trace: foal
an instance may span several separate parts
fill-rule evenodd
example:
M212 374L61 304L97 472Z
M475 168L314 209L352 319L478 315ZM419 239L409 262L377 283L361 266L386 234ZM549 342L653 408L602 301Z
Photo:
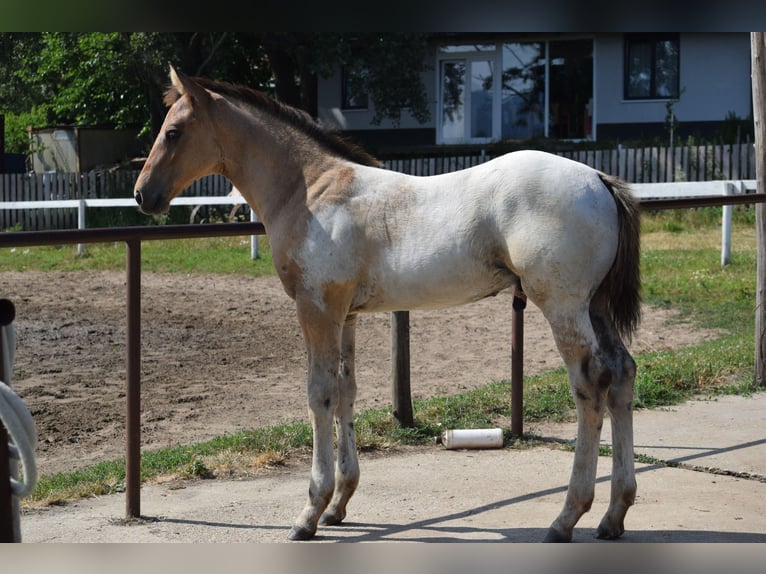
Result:
M472 302L510 288L521 288L546 316L567 369L578 418L578 433L572 473L564 507L549 529L546 541L569 541L579 519L593 501L599 440L605 409L610 411L614 437L611 503L597 530L600 538L617 538L624 532L623 519L637 492L633 460L632 402L635 364L621 340L633 333L640 318L638 206L625 184L580 163L535 150L510 153L473 168L439 176L415 177L382 169L375 159L323 129L307 115L247 88L186 76L171 69L166 104L171 107L135 186L135 198L146 214L166 211L172 198L198 178L213 173L225 175L239 189L268 231L275 269L288 295L295 301L308 355L307 395L314 440L308 500L288 535L293 541L313 538L319 524L339 524L345 517L347 504L360 481L352 410L356 393L354 358L355 327L358 313L447 307ZM337 461L334 456L333 435L337 435Z

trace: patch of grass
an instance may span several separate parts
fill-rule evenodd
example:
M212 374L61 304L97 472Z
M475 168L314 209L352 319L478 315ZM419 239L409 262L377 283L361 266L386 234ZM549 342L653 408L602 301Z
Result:
M756 281L756 251L738 251L732 254L732 263L722 268L720 262L720 252L700 249L692 250L666 249L643 252L642 257L642 273L643 277L642 292L645 302L655 306L676 308L685 316L706 327L728 330L732 332L744 333L753 328Z
M255 470L264 466L276 466L300 452L310 452L312 441L311 428L308 424L298 422L271 427L244 431L235 434L218 437L209 441L154 450L143 450L141 458L141 481L166 480L170 478L210 478L221 475L231 476L236 465L239 473L244 468ZM70 500L125 491L125 458L101 463L80 470L41 476L32 495L24 501L27 506L58 504Z
M141 248L142 270L150 272L239 274L253 276L274 275L274 270L267 236L259 236L259 257L253 261L250 255L250 236L236 237L222 237L144 241ZM80 271L97 270L124 271L126 263L126 245L122 242L87 244L83 255L77 255L77 245L6 248L0 249L0 268L22 271L30 270L53 271Z
M662 231L669 231L675 233L690 232L720 228L723 210L721 206L671 210L660 210L643 214L641 230L643 234L647 234ZM732 212L732 223L751 227L755 221L755 210L751 205L735 206Z

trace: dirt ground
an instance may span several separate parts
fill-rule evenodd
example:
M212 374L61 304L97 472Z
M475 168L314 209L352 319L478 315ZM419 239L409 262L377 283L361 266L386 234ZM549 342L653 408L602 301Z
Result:
M305 394L305 352L293 305L276 278L144 273L142 277L142 448L156 448L201 441L243 429L308 419ZM125 275L121 272L5 272L0 273L0 297L10 299L16 306L17 351L12 386L30 408L39 430L37 461L39 473L73 470L98 461L119 458L125 454ZM412 398L452 394L510 377L511 293L502 293L495 297L453 309L410 313ZM391 404L391 354L389 314L361 315L357 330L358 410ZM688 345L714 334L678 321L672 310L645 309L643 324L631 347L633 351L658 350ZM548 328L539 310L530 303L525 314L524 371L529 374L562 365Z

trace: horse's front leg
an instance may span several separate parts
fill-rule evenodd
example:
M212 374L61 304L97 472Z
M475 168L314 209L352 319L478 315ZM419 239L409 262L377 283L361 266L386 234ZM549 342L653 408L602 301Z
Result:
M333 419L338 403L338 370L340 362L340 344L341 322L328 317L313 306L299 304L298 311L307 345L308 357L308 385L307 390L309 411L313 432L313 453L311 475L307 503L295 522L287 537L291 540L309 540L315 535L319 518L329 503L333 493L335 481L333 471L334 454L333 437Z
M338 380L339 398L335 419L338 449L335 471L335 489L333 497L327 509L320 519L320 524L331 525L340 524L345 517L347 503L357 488L360 474L358 461L354 423L354 403L356 396L355 367L355 337L356 315L348 316L343 329L341 348L341 360Z

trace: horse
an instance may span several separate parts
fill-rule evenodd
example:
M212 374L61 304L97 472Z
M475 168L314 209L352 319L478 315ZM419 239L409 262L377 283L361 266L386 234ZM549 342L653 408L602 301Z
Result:
M523 293L543 311L566 368L578 420L573 466L563 507L548 529L544 541L571 541L577 520L590 509L594 496L600 434L606 409L610 414L614 440L610 503L597 529L597 537L611 540L624 534L624 517L635 499L632 410L635 363L625 346L640 322L639 209L626 182L556 154L530 150L510 152L476 166L442 175L412 176L384 169L376 158L306 113L245 86L185 75L171 66L165 99L168 112L135 185L134 198L145 214L166 213L170 201L199 177L221 173L240 191L263 224L270 241L275 270L287 295L294 300L307 351L307 403L313 434L313 450L307 502L289 530L289 540L312 540L320 525L341 525L360 478L353 414L357 387L355 377L355 327L359 313L436 309L470 303L511 288Z

